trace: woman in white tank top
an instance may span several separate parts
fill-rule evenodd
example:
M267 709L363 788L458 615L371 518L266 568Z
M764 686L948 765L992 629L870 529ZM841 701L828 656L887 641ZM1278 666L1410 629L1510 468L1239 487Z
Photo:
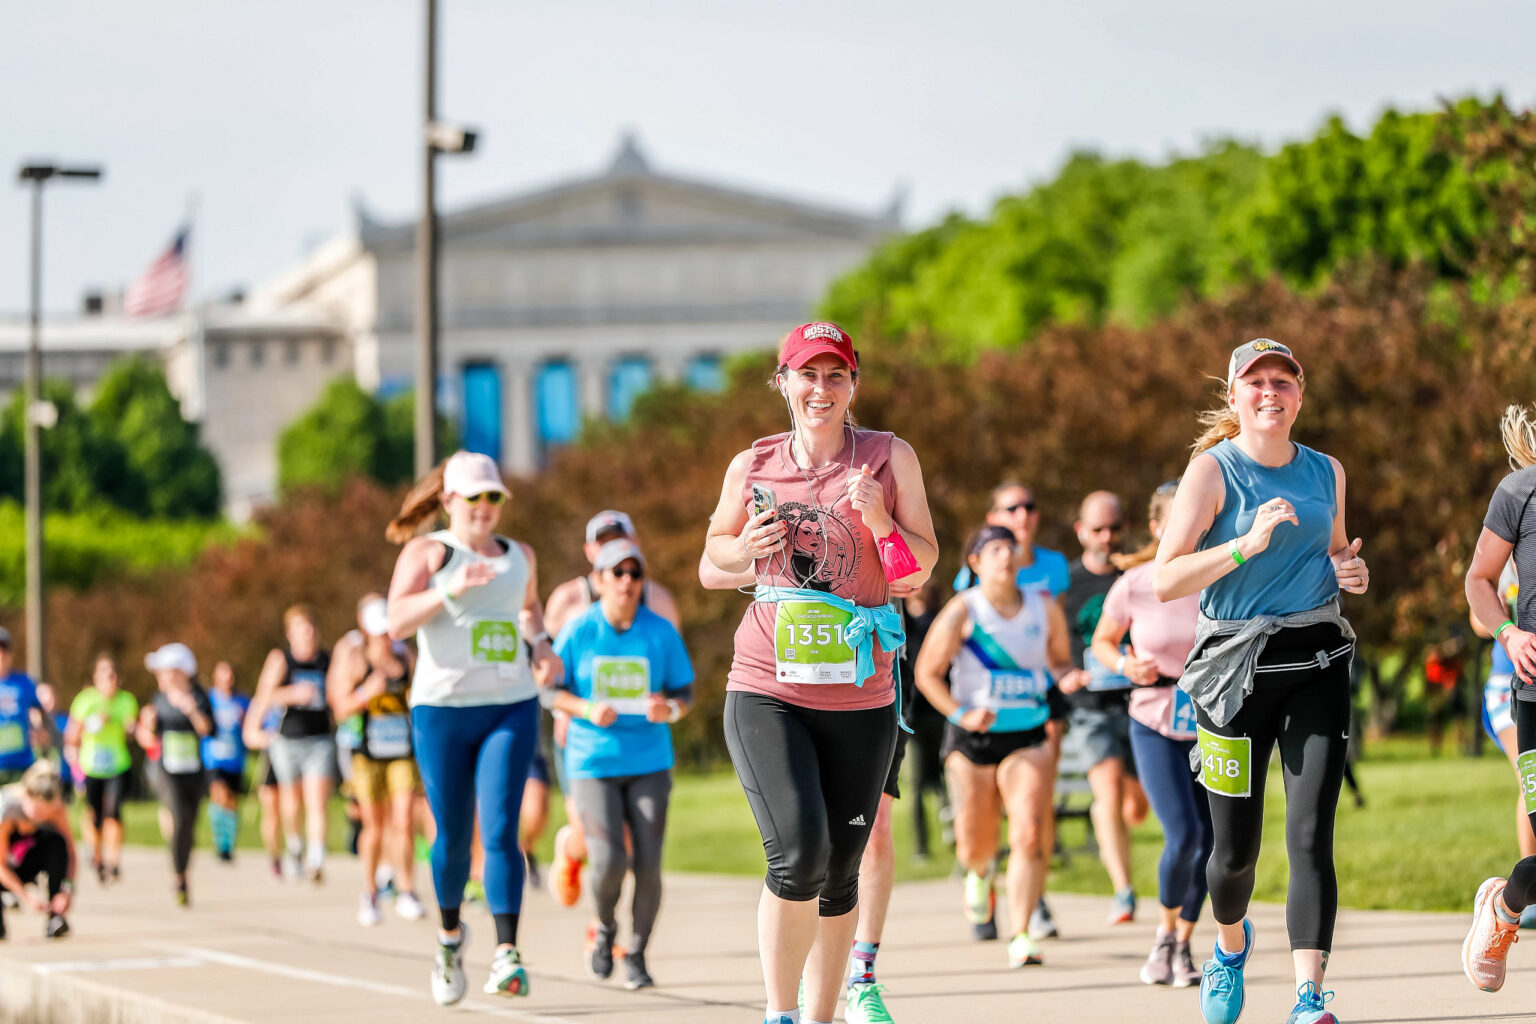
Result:
M417 635L419 654L411 688L413 742L419 768L439 831L430 858L441 919L438 950L431 976L432 995L441 1006L459 1002L467 987L462 962L465 932L458 915L469 870L477 800L484 848L486 901L496 923L496 950L485 992L502 995L528 995L528 977L516 945L525 869L517 834L521 798L538 737L538 684L557 681L561 670L544 627L532 548L494 532L508 493L491 458L461 450L416 485L386 535L403 547L388 594L389 634L395 640ZM446 511L449 528L417 538L419 527Z
M955 596L935 618L916 661L916 684L931 705L950 720L941 750L954 808L957 858L967 870L964 905L977 939L997 938L993 876L1000 812L1008 815L1010 849L1007 895L1013 937L1008 949L1010 967L1041 964L1039 951L1027 933L1028 916L1042 896L1054 834L1052 800L1057 747L1067 708L1051 677L1072 669L1066 617L1045 589L1020 590L1015 581L1019 549L1012 532L1003 527L987 526L977 533L968 547L968 562L980 585Z

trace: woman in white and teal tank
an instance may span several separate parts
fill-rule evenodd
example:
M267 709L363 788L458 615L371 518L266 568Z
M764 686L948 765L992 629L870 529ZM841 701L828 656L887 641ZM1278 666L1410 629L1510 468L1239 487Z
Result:
M494 533L507 492L493 459L461 450L416 485L386 533L391 540L404 543L388 596L389 633L397 641L416 634L419 654L411 688L413 738L417 761L438 829L431 862L441 921L438 953L431 978L434 997L442 1006L459 1002L467 988L461 959L465 935L459 912L468 875L477 803L486 858L484 886L497 931L497 945L486 993L526 996L530 985L516 945L525 869L517 834L522 793L537 740L538 706L534 670L559 669L543 626L532 548ZM450 527L418 538L417 529L443 512Z
M1021 589L1016 582L1019 549L1012 531L992 524L979 530L968 546L967 565L980 584L955 596L936 617L918 654L916 684L932 706L949 719L940 751L955 810L956 859L965 867L964 909L979 939L997 938L993 875L1000 813L1007 815L1011 851L1006 890L1012 939L1008 948L1009 965L1016 968L1042 963L1040 951L1027 934L1030 913L1043 895L1054 830L1052 803L1055 757L1050 737L1060 737L1068 706L1051 678L1072 669L1067 622L1061 607L1042 584Z

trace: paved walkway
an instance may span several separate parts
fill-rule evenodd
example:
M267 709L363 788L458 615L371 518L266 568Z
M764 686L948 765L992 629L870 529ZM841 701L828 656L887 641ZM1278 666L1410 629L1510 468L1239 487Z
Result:
M276 1022L367 1020L371 1024L486 1016L537 1024L758 1022L763 1009L753 928L758 883L744 879L669 875L660 927L648 961L661 987L641 994L587 978L579 960L586 911L556 907L543 891L528 894L522 937L533 980L533 996L515 1001L478 995L494 934L487 914L470 910L472 995L453 1012L434 1007L426 983L434 927L389 917L383 926L365 930L354 921L359 872L350 858L333 861L325 887L273 883L256 856L227 867L200 850L194 857L194 909L177 910L170 897L166 857L158 851L132 850L124 867L129 883L105 891L86 881L71 937L44 943L36 915L7 912L11 940L0 948L0 1020L42 1024ZM1003 943L974 944L961 918L957 883L929 882L898 887L878 967L900 1024L964 1024L1056 1020L1078 1023L1199 1021L1195 990L1147 989L1136 978L1152 934L1147 921L1113 929L1102 923L1108 899L1060 895L1051 901L1065 938L1046 944L1046 967L1008 971ZM1330 981L1340 994L1332 1007L1348 1023L1536 1021L1536 953L1516 946L1508 985L1495 997L1475 991L1461 974L1458 956L1464 921L1462 915L1348 912L1342 915ZM1257 906L1258 952L1249 972L1248 1021L1282 1021L1293 1000L1281 907Z

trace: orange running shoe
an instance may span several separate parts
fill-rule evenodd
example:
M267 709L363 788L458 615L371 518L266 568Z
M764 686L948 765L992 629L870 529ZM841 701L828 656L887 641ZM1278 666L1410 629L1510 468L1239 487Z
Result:
M562 905L568 907L573 906L579 901L581 893L581 870L584 862L568 855L566 849L566 840L572 828L567 824L558 830L554 839L554 855L548 874L548 884L553 897Z
M1484 991L1497 992L1505 981L1506 961L1509 946L1518 940L1518 923L1509 923L1500 918L1495 909L1496 902L1504 890L1507 880L1493 876L1483 882L1475 897L1473 922L1464 942L1462 953L1463 970L1475 986Z

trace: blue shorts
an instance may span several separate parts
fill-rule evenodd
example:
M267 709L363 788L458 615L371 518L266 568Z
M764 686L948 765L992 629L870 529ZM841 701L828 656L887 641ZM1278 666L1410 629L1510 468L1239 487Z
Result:
M1513 713L1512 674L1499 673L1489 676L1484 690L1482 720L1485 732L1506 756L1498 734L1515 727Z

